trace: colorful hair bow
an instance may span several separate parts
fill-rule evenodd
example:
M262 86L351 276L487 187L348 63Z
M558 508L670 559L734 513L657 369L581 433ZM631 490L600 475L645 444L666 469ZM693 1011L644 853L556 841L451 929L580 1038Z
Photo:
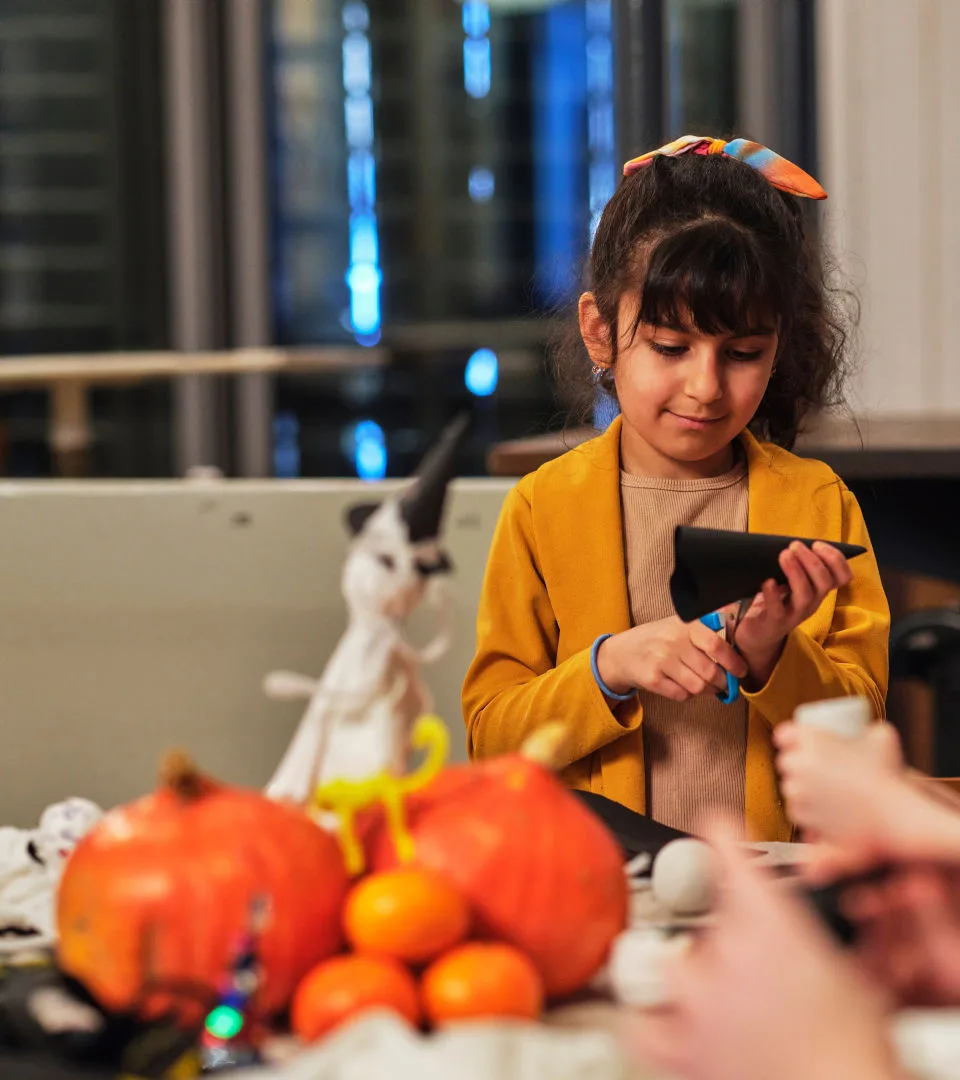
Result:
M658 149L646 153L627 162L623 169L623 175L628 176L650 163L656 155L677 156L688 153L704 155L722 154L743 162L757 171L774 187L796 196L818 200L827 198L826 192L816 180L800 168L761 144L743 139L728 141L688 135L679 138Z

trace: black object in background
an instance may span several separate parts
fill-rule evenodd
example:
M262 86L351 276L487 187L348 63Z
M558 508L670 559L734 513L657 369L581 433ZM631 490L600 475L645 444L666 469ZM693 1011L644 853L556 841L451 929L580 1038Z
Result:
M892 625L890 637L890 679L918 679L933 690L935 714L932 771L935 776L951 778L960 776L960 658L960 611L947 607L917 611L905 616Z
M601 795L591 792L574 790L573 794L580 798L588 808L600 818L617 839L628 860L642 854L648 854L652 859L671 841L689 836L688 834L653 820Z
M880 883L892 873L890 866L882 865L864 873L847 878L843 878L824 886L803 889L802 893L822 922L841 945L849 946L855 943L857 935L856 926L843 913L842 898L846 891L857 886Z
M106 1012L81 985L49 965L0 968L0 1079L66 1080L71 1077L106 1080L115 1076L161 1077L196 1044L198 1031L185 1031L171 1018L143 1024L130 1015ZM214 997L207 991L192 987L181 987L173 983L157 984L157 989L183 995L207 1008Z
M786 584L786 578L778 562L780 554L797 540L811 547L816 539L682 526L678 526L674 538L675 567L670 583L670 592L677 614L687 623L724 606L756 595L771 577L780 584ZM825 540L850 559L866 552L861 546Z

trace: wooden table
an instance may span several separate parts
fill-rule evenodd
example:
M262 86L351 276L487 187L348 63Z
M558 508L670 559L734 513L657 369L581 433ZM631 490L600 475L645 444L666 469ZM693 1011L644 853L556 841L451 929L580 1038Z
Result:
M50 441L61 476L75 475L93 440L88 391L95 385L129 386L145 382L207 375L290 374L339 371L384 366L390 359L386 348L332 347L310 348L253 348L217 351L183 352L171 351L0 357L0 393L31 389L47 390L50 397Z

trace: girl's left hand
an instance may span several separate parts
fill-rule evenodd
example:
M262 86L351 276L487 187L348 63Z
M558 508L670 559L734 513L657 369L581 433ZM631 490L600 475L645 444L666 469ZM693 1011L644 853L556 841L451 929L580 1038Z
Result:
M786 589L771 579L767 581L738 626L735 639L736 647L750 666L750 674L746 682L747 690L757 690L767 682L778 660L788 633L814 614L829 593L848 584L852 579L852 571L846 557L832 545L817 541L812 548L796 540L780 555L779 563L787 579Z

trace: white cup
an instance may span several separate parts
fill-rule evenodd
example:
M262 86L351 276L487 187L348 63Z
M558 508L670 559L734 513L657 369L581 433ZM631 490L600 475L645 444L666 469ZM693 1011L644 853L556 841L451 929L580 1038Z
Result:
M863 734L873 719L873 709L870 700L861 696L852 696L825 700L800 705L795 709L793 719L799 725L818 727L844 737L855 738Z

